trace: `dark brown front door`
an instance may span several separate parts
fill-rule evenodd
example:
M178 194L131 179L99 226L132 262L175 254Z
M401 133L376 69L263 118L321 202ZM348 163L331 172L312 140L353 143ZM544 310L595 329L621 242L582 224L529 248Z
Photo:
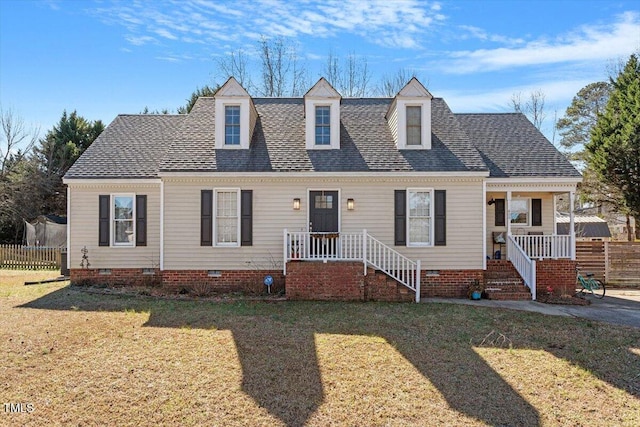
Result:
M338 252L338 245L339 239L337 235L338 231L338 210L339 200L337 191L310 191L309 227L311 234L309 243L311 255L319 258L334 257Z
M338 210L339 200L337 191L310 191L310 196L309 231L319 233L321 232L338 233Z

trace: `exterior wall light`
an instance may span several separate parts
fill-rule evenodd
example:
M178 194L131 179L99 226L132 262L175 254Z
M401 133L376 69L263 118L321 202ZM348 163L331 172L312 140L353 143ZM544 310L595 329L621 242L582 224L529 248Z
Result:
M300 198L294 198L293 201L293 209L296 210L300 210L301 203Z
M353 211L355 207L355 203L353 198L349 198L348 200L347 198L347 209L351 211L352 209Z

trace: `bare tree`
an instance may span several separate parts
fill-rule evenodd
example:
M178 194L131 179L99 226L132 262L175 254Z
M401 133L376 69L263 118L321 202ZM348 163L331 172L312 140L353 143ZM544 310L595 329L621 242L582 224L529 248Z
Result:
M384 74L378 84L377 91L381 96L390 97L396 96L401 89L414 77L418 78L415 70L400 68L394 74ZM423 82L425 85L427 82Z
M544 109L545 101L545 93L540 89L530 92L527 99L523 102L521 92L513 93L510 100L510 107L516 112L525 114L539 131L546 116Z
M347 57L341 87L341 92L344 96L351 97L363 97L367 92L367 86L371 78L371 77L368 67L367 59L363 57L359 57L352 51Z
M232 52L228 55L217 60L218 75L221 75L223 79L233 76L242 86L248 90L252 89L252 82L250 73L248 70L248 59L246 54L241 48L236 51Z
M39 132L39 128L27 129L26 125L21 117L15 115L12 109L4 110L0 106L0 124L2 131L0 143L0 179L9 173L9 168L10 164L17 164L29 153L38 139Z
M368 66L367 59L359 56L352 52L348 54L343 63L335 53L331 51L328 55L324 72L326 80L345 97L363 97L369 93L367 89L371 76Z
M333 51L330 51L327 56L327 60L324 71L324 76L329 83L335 88L341 87L341 75L339 59Z

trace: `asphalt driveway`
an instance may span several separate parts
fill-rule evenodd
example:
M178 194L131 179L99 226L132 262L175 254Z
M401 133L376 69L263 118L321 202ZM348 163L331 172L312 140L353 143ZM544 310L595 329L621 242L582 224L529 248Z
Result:
M501 301L485 300L475 301L464 299L432 298L426 298L421 301L428 303L452 303L520 310L538 312L543 314L560 316L575 317L640 328L640 289L607 289L606 295L602 300L587 295L592 304L588 306L576 306L540 303L535 301Z

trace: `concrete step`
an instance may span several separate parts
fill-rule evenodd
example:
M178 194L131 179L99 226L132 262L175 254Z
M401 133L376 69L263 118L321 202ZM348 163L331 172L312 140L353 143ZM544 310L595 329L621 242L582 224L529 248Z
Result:
M493 288L498 287L498 288L507 287L524 287L524 282L519 278L515 279L490 279L485 282L485 288L489 288L489 287Z
M492 300L505 300L518 301L531 300L532 296L529 292L503 292L499 291L499 292L486 291L487 299Z

